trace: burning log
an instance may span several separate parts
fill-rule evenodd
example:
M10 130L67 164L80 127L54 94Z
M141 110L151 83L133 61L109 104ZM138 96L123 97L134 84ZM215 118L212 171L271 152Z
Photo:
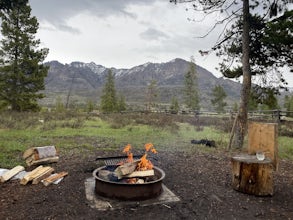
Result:
M155 174L153 169L149 170L141 171L135 171L122 177L122 178L126 178L141 177L145 177L154 176Z
M125 164L118 167L116 169L114 172L118 179L126 178L141 177L145 177L154 176L154 171L153 169L141 170L137 170L138 166L139 165L141 161L136 161L134 162Z
M118 178L125 175L129 174L135 171L137 166L140 161L141 160L136 160L136 161L123 164L116 168L115 173L117 177L118 175Z
M123 163L115 169L114 174L118 179L119 180L124 179L131 179L131 178L135 179L138 177L148 177L156 175L153 169L153 164L147 158L147 152L157 153L157 152L154 147L153 144L149 143L145 145L146 153L138 160L133 161L133 155L130 150L131 150L131 146L130 144L126 145L122 153L126 153L128 157L127 161L129 161L127 163ZM100 173L99 171L99 176L103 178L103 179L107 179L112 175L106 172L102 171ZM129 181L132 183L132 182L136 183L137 180L133 181Z

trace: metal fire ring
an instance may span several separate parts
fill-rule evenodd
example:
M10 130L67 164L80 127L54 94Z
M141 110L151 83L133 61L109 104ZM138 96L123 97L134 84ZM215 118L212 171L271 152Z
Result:
M121 200L128 200L137 201L149 199L154 198L158 196L162 193L162 182L165 177L165 172L161 169L157 167L153 167L155 175L158 179L156 180L139 184L140 183L132 184L124 183L111 181L102 179L98 176L98 172L106 168L106 166L97 168L98 169L94 170L93 175L95 179L95 190L98 195L109 198Z

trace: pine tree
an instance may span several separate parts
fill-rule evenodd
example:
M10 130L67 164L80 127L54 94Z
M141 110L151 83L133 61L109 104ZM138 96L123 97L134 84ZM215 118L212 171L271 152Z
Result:
M291 117L293 117L293 95L290 96L286 95L285 98L284 102L284 106L287 112L286 116Z
M278 101L276 97L276 90L272 87L261 87L257 85L254 85L252 88L250 95L249 106L250 107L249 110L256 110L258 106L260 109L269 110L274 110L279 108ZM256 108L251 108L253 103L255 103L254 104Z
M178 113L180 108L179 105L177 97L173 96L171 100L171 102L170 109L171 113L177 114Z
M109 69L107 76L105 85L104 85L102 93L100 106L103 113L104 112L109 113L118 111L117 110L117 99L115 85L115 78L113 74L112 73L111 69Z
M125 97L123 95L119 95L121 96L119 97L117 105L118 105L117 108L118 111L121 112L126 110L126 106Z
M0 10L9 10L13 8L14 7L16 6L14 5L26 5L28 1L29 0L1 0L0 3Z
M196 65L192 56L191 58L190 65L189 69L185 75L184 82L184 101L186 105L186 107L192 110L200 110L199 101L199 95L198 91L197 80Z
M18 111L39 110L39 107L37 101L45 96L39 92L45 89L44 80L48 71L48 67L42 64L48 53L48 49L38 49L41 41L35 38L39 25L36 17L31 16L31 9L28 3L22 5L23 0L16 0L10 9L2 9L0 15L2 22L1 26L2 28L1 32L3 37L1 41L0 56L0 101L2 106L10 106L12 110Z
M253 89L250 93L248 104L248 110L250 111L254 111L258 110L258 104L259 106L256 94L253 92Z
M226 97L227 96L226 93L223 88L219 85L218 85L214 87L211 94L213 98L211 100L212 105L214 106L216 111L220 113L220 112L224 112L224 108L227 104L224 100Z
M251 42L250 35L251 17L250 8L255 12L262 12L258 9L268 9L269 14L274 16L286 9L286 6L292 5L292 0L274 1L264 0L266 1L252 0L254 1L246 0L241 1L229 0L189 0L170 0L170 2L179 3L191 3L195 11L204 11L205 17L210 15L215 17L215 13L219 12L227 16L218 16L223 18L214 22L215 24L212 29L208 31L207 36L218 24L224 24L225 28L230 25L232 25L237 19L241 18L242 27L241 31L242 33L241 38L242 42L241 49L241 59L242 69L238 68L242 73L242 86L238 112L234 132L234 144L235 148L243 148L244 138L247 131L248 105L252 82L251 81L251 57L250 40ZM219 42L212 49L221 48L222 44L228 40L232 36L226 36L222 33L219 37ZM288 21L292 25L292 19ZM238 10L230 10L236 8ZM231 64L228 66L236 66ZM240 4L242 1L242 8ZM233 57L233 59L238 60Z
M87 100L86 107L86 112L89 113L93 111L95 107L95 106L92 100Z
M57 97L55 105L55 108L56 112L60 113L65 111L65 107L62 101L61 97Z
M146 97L147 101L146 106L147 110L150 111L152 107L155 107L157 98L158 98L158 94L157 81L152 79L147 88Z

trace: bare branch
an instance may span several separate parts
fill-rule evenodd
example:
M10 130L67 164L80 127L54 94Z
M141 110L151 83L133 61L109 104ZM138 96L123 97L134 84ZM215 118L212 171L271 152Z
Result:
M210 29L207 33L200 37L197 38L204 38L210 34L217 26L222 24L226 21L229 23L236 18L232 17L237 14L235 13L234 11L231 15L223 19L218 21L214 24L212 28L210 28ZM238 11L237 9L236 13Z

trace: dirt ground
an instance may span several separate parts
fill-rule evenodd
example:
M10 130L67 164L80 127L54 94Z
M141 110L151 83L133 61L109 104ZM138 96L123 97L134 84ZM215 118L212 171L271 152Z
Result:
M100 165L94 159L99 156L118 156L114 152L108 155L98 152L82 156L76 153L61 155L59 162L52 165L56 171L68 171L69 175L59 184L46 187L42 184L34 185L29 184L25 186L19 184L19 181L10 181L0 185L0 219L86 219L169 219L287 219L293 219L293 163L285 160L280 161L279 171L274 174L274 195L270 197L258 197L244 194L233 190L231 186L231 171L230 156L223 152L208 154L195 151L194 153L174 152L161 152L155 165L163 169L167 173L163 183L182 201L172 203L148 206L125 207L121 209L101 211L90 207L86 198L84 180L92 176L92 171Z

